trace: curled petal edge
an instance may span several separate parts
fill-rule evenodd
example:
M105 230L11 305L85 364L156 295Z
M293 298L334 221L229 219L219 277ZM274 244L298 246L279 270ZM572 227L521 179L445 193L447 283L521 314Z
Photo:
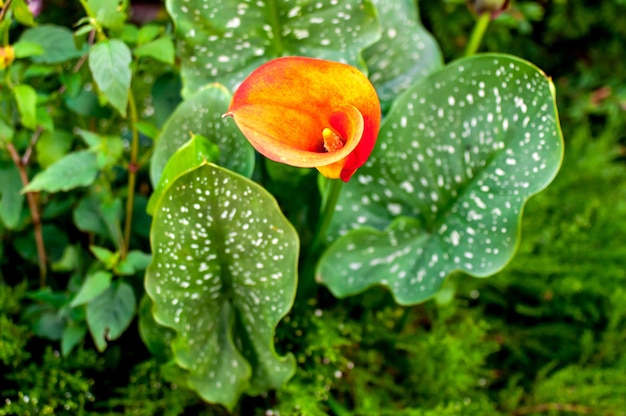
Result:
M249 105L238 108L223 115L232 117L236 123L255 149L269 159L293 166L307 168L318 168L326 177L338 178L346 159L360 143L364 130L364 120L362 114L356 107L349 105L333 110L327 119L327 125L322 121L318 128L319 132L313 132L318 136L316 146L308 145L311 149L315 147L320 151L315 151L297 147L290 143L283 141L264 132L267 128L267 118L259 117L257 106ZM324 150L324 129L330 129L345 141L342 146L336 150L328 151ZM281 114L281 109L285 112L294 110L266 105L264 111L270 114ZM302 113L304 117L311 119L309 115ZM312 132L306 132L310 136Z

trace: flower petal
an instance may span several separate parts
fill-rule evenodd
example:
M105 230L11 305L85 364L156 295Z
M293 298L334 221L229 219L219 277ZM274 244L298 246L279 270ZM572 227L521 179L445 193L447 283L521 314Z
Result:
M358 167L363 165L373 149L380 125L380 105L374 88L364 75L355 68L345 64L305 57L286 57L276 59L261 66L248 77L235 92L226 116L231 116L254 147L262 154L272 160L300 167L316 167L326 176L347 181Z

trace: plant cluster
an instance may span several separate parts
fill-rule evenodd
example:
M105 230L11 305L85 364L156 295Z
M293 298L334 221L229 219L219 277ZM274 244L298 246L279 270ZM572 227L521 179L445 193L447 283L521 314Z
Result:
M534 1L411 2L407 0L233 1L166 0L164 4L101 0L59 1L0 0L0 415L59 414L458 415L625 414L626 266L626 174L624 146L626 4L622 1L588 2Z

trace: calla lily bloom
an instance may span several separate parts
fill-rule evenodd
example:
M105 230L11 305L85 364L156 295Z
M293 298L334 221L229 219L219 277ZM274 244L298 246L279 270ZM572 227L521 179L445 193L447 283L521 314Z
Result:
M246 78L234 94L228 112L223 116L231 116L255 149L271 160L298 167L315 167L327 178L339 178L347 182L358 168L364 164L373 150L379 132L381 115L380 104L375 90L367 78L355 68L341 63L303 57L285 57L273 60L259 67Z

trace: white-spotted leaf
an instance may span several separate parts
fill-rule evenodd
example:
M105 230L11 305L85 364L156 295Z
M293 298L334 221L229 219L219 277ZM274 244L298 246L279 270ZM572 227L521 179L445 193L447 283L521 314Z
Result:
M146 211L149 215L153 215L156 204L166 188L179 176L186 171L193 169L206 162L215 163L219 157L219 147L201 135L193 134L190 140L178 149L169 159L164 168L158 183L149 199Z
M220 1L196 0L166 0L166 7L175 24L182 64L183 96L188 95L207 83L220 82L232 90L254 69L273 58L289 55L309 56L348 63L360 67L364 67L361 57L361 50L377 41L380 36L375 9L369 0L319 0L314 2L306 0L272 0L268 1L246 0L224 0Z
M154 303L153 314L158 323L176 331L177 335L171 346L177 364L187 371L188 384L206 401L221 404L232 410L242 392L253 394L279 387L293 375L295 363L292 355L281 357L275 353L273 337L276 325L291 308L295 296L299 242L296 232L284 217L272 196L260 186L241 176L213 164L205 164L178 177L165 191L156 206L151 233L153 260L146 273L146 291Z
M349 296L377 284L388 286L400 304L414 304L433 296L450 273L459 270L478 277L492 275L510 262L518 243L522 209L527 199L547 186L557 173L562 159L563 141L556 108L553 85L547 76L530 63L515 57L491 54L472 57L458 61L429 76L398 99L382 126L377 146L370 159L344 188L333 223L333 236L342 235L328 249L318 264L317 279L338 296Z
M216 163L233 171L248 177L252 174L254 167L254 150L235 124L222 117L230 104L231 94L222 86L218 84L212 84L205 87L182 102L169 117L162 129L156 144L150 167L150 175L153 186L157 186L167 162L175 152L190 140L192 134L203 136L218 146L219 150L219 157Z
M443 65L442 53L433 37L422 25L419 19L416 1L410 0L373 0L378 11L380 23L383 29L381 39L376 43L363 51L363 56L369 68L369 77L376 89L384 108L413 84Z

